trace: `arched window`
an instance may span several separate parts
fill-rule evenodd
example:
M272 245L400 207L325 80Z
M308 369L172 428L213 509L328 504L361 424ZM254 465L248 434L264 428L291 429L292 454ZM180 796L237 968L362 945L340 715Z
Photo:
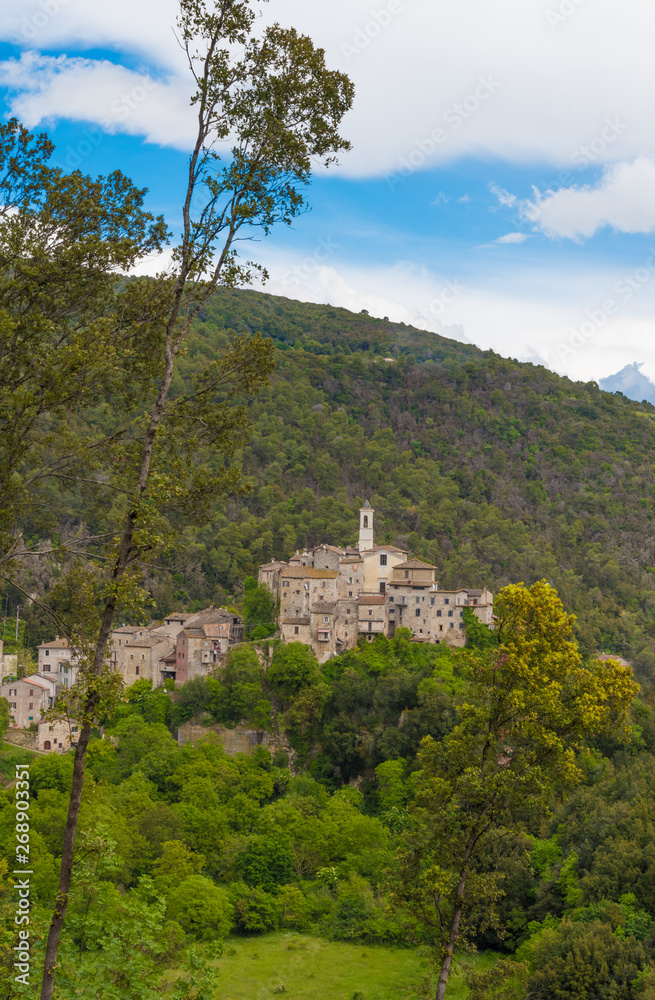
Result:
M369 524L368 521L368 517L366 514L363 518L363 526L364 528L368 528Z

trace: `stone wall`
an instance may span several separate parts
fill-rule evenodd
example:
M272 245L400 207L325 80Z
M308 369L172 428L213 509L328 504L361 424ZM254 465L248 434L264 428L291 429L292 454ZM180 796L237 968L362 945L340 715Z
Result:
M38 734L26 730L8 729L4 736L4 741L28 749L37 749Z
M178 744L182 746L191 742L196 742L213 733L219 738L229 756L233 756L239 753L251 754L257 746L270 746L270 736L268 732L240 727L233 729L217 726L205 726L191 722L187 722L178 729Z

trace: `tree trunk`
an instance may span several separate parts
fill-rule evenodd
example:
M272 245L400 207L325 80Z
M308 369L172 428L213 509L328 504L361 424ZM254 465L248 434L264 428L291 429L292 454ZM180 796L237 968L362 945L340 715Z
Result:
M435 1000L444 1000L446 992L447 983L451 968L453 954L458 939L464 900L464 895L467 876L467 870L461 873L455 896L453 914L447 948L442 962L436 991Z

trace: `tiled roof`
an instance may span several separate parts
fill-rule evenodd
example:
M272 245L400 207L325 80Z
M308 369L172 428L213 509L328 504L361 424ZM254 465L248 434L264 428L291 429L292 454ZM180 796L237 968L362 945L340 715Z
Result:
M287 566L287 563L283 561L275 561L268 564L262 565L259 567L260 571L274 570L280 568Z
M50 691L50 685L37 676L32 675L27 677L21 678L19 680L33 687L35 686L40 688L45 691ZM13 685L19 682L12 682Z
M281 573L282 578L303 579L336 579L338 576L338 571L334 570L322 570L311 567L304 567L300 566L294 567L291 566Z
M633 666L629 662L617 654L606 654L605 653L597 655L596 659L602 662L615 661L624 666Z
M176 657L176 649L174 644L170 644L163 652L159 658L161 662L161 660L174 660Z
M48 642L41 643L37 648L70 648L70 644L68 639L64 638L60 639L58 636L55 640Z
M133 634L137 632L143 631L144 627L132 626L127 626L123 626L117 627L112 630L113 632L123 634Z
M303 625L310 626L310 619L301 617L294 618L294 617L283 618L282 623L284 625Z
M187 620L191 617L191 614L186 612L176 612L165 616L165 621L179 621L183 622Z
M407 569L425 569L434 570L437 568L433 565L429 564L417 559L412 559L394 566L394 570Z
M224 608L215 609L209 608L192 615L185 623L185 628L197 628L207 624L218 624L225 621L231 622L236 616L231 612Z
M359 594L359 605L385 605L385 596L382 594Z
M319 602L312 603L311 609L312 613L318 614L322 613L331 615L335 613L336 609L336 604L331 602Z

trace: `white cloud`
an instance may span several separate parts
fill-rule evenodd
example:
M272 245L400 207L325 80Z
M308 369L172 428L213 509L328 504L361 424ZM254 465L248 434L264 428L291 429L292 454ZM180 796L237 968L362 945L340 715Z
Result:
M575 169L590 152L591 162L619 162L642 154L655 157L655 131L651 126L651 96L655 81L651 44L655 31L655 6L642 0L599 0L579 6L555 31L549 24L544 0L463 0L443 6L431 0L399 0L391 16L389 0L333 0L328 4L309 3L305 0L277 0L262 8L263 15L306 31L325 49L329 63L351 74L357 87L356 105L345 126L356 147L344 160L343 172L351 176L383 175L397 171L403 158L424 154L418 169L464 156L483 154L517 162L543 162ZM0 0L0 37L28 48L74 53L76 49L107 47L139 56L158 71L184 76L182 59L172 31L178 4L173 0ZM53 115L74 113L64 95L50 88L43 108ZM180 145L187 139L184 119L172 115L169 140ZM625 123L612 140L599 141L614 117ZM484 95L481 79L498 82ZM108 103L98 87L93 96ZM36 115L40 106L33 100L30 107Z
M498 244L520 244L529 238L528 234L517 232L511 232L499 238L495 242Z
M45 121L60 117L90 122L109 132L117 131L144 136L148 141L162 145L175 145L185 150L194 137L193 115L189 105L189 84L180 78L158 81L149 74L135 72L105 60L43 56L33 52L25 52L18 60L9 60L0 64L0 84L15 94L10 102L11 110L29 127L34 127Z
M522 215L550 237L564 237L575 239L592 237L599 229L608 226L620 232L645 234L655 231L655 161L646 157L640 157L631 163L623 163L607 168L601 181L595 186L569 187L543 193L536 191L534 199L522 205Z

